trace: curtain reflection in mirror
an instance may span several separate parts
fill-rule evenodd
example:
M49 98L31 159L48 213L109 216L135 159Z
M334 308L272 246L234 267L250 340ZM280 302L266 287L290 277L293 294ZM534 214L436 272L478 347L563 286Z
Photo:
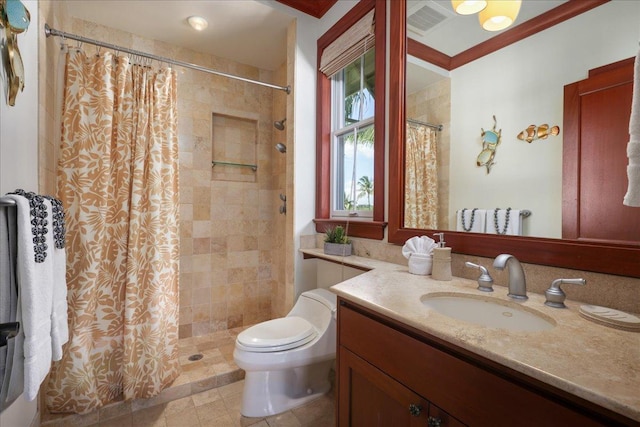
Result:
M422 124L407 122L406 127L405 200L405 227L425 229L438 229L438 202L437 147L438 132L436 128Z

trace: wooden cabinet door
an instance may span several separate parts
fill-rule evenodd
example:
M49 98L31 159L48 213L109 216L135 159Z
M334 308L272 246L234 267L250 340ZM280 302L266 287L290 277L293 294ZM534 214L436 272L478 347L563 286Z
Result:
M627 188L627 168L628 160L626 150L629 139L629 124L633 86L634 63L632 58L597 69L591 70L587 79L565 86L564 97L563 180L563 238L637 244L640 240L640 210L622 204Z
M348 426L357 427L419 426L424 427L428 425L429 403L406 387L345 348L340 346L338 413L338 425L344 427Z
M467 426L440 408L433 404L430 404L429 410L428 423L428 427L465 427Z

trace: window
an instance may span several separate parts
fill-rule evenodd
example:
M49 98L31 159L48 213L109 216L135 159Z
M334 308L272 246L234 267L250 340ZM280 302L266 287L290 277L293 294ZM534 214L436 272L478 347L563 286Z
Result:
M318 40L318 81L316 173L316 230L322 233L327 225L349 224L349 235L353 237L363 237L381 240L384 236L384 189L385 45L386 0L361 0L349 12ZM364 28L368 29L369 35L357 40L356 45L347 46L343 41Z
M374 141L375 131L374 124L375 102L375 50L371 49L332 77L332 122L331 195L331 217L348 217L373 218L374 164Z

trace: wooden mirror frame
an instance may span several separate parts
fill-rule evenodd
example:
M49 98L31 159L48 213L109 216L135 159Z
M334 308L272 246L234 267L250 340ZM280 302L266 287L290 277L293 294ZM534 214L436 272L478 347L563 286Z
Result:
M404 145L406 129L405 98L406 56L409 50L406 34L406 0L395 0L390 2L389 97L389 182L388 242L402 245L413 236L426 235L430 236L437 232L444 232L446 241L454 252L491 258L503 253L509 253L517 257L521 262L640 278L640 246L569 239L559 239L467 233L444 230L423 230L404 227L404 166L405 158ZM544 21L532 19L452 58L421 44L420 57L443 68L450 70L552 26L604 3L609 0L573 1L563 4L545 14ZM562 158L564 166L578 163L578 150L573 150L571 159ZM563 157L568 155L564 149Z

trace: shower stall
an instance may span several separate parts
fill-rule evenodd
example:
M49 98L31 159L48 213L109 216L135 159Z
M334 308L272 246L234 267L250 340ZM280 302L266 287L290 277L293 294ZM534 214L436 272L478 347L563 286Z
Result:
M290 307L293 297L292 265L291 258L291 225L286 215L279 215L279 194L285 194L292 185L285 147L292 145L291 135L282 116L292 111L292 97L283 91L248 83L240 83L186 68L180 70L177 77L178 109L179 215L179 338L194 337L245 326L278 317ZM174 51L176 60L191 63L202 62L203 54L162 42L143 39L139 36L60 14L55 14L56 9L64 6L52 1L46 4L45 20L51 18L57 28L68 29L81 36L108 35L106 42L129 40L131 44L124 47L153 46L149 53L159 56ZM253 150L256 169L248 172L253 175L251 180L215 180L213 170L232 166L211 166L214 159L214 120L220 117L230 118L227 123L218 124L230 155L236 150ZM267 75L276 86L286 87L292 79L293 64L286 62L270 72L251 70L251 75ZM69 40L48 38L42 54L47 64L57 64L61 43L72 44ZM237 135L233 120L252 124L256 137L235 145ZM59 154L54 149L41 166L48 176L55 172ZM222 69L247 69L246 65L238 67L231 61L212 58L205 61L223 63ZM52 119L60 114L56 111L47 111L45 128L55 130L58 125ZM40 78L57 80L59 70L50 66ZM42 99L55 99L56 93L50 89ZM276 141L284 147L284 153L273 149ZM87 51L95 53L100 50L84 45ZM162 67L166 64L152 62L151 67ZM56 104L52 101L42 103L48 108ZM42 189L52 193L56 189Z

